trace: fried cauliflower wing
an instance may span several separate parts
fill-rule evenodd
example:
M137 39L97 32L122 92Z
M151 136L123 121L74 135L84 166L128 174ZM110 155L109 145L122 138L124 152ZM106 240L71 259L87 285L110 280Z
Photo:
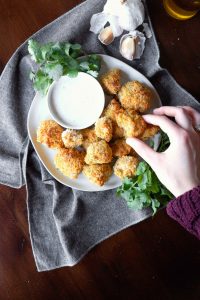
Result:
M84 163L85 152L81 152L75 149L66 149L62 148L64 149L59 149L54 159L55 166L66 176L72 179L76 179L80 173L83 169Z
M100 117L102 118L98 119L95 125L95 132L97 136L98 137L105 140L107 142L109 142L112 138L113 129L112 120L106 117Z
M109 94L114 95L118 93L121 87L121 82L120 84L121 76L121 71L118 69L111 69L111 70L101 76L100 81L101 84L105 92Z
M132 82L128 82L124 85L122 87L118 94L119 99L122 106L126 109L131 108L135 110L140 112L144 112L148 110L150 108L152 95L151 90L139 82L137 81L130 81Z
M137 158L133 156L122 156L124 157L120 157L116 162L114 166L114 174L122 179L126 177L132 177L134 176L136 172L137 166L139 162L138 158Z
M99 139L96 134L94 128L85 128L87 129L80 130L80 134L81 133L83 137L83 141L82 146L85 148L83 149L87 149L89 145L95 142L98 142L99 140Z
M114 157L120 157L128 155L131 151L132 147L128 145L124 139L119 139L117 140L113 143L111 145L113 156Z
M68 148L75 148L82 145L83 141L83 137L81 133L79 133L75 130L71 130L67 129L66 130L62 132L62 140L64 144L65 147Z
M64 147L64 146L61 135L62 135L63 129L60 125L59 125L53 120L45 120L41 122L39 127L37 131L37 142L44 144L50 148L56 149Z
M98 165L100 164L97 164L93 165L85 165L83 169L83 173L91 182L96 184L100 186L103 186L106 181L108 180L112 173L112 168L110 164L104 164Z
M157 134L160 129L159 127L151 124L147 124L147 126L144 132L141 137L142 140L146 140L152 137L156 134Z
M86 164L90 165L91 164L99 164L110 163L112 160L112 150L106 141L102 140L101 141L93 143L88 146L86 155L85 160Z
M118 126L124 129L125 136L128 137L138 137L142 135L146 127L146 123L142 117L142 116L136 113L134 116L130 116L128 112L124 111L125 112L119 112L116 116L116 121Z
M115 122L116 122L116 115L120 112L124 111L124 110L120 104L117 100L113 99L104 110L103 115L104 116L108 117L110 119Z
M124 129L118 126L116 122L113 121L113 135L112 139L115 140L122 138L125 136L124 131Z

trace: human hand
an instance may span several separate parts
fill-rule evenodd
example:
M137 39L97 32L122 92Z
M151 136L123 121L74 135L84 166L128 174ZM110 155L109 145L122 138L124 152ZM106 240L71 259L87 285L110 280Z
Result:
M177 197L182 194L192 189L200 184L200 133L195 130L195 127L200 126L200 113L190 107L176 107L165 106L155 109L152 115L144 115L143 117L147 123L159 126L169 137L170 141L170 146L165 152L159 153L156 152L143 142L136 138L128 138L126 143L134 148L134 149L152 168L160 180L168 189L171 193ZM167 116L175 118L176 123L170 120Z

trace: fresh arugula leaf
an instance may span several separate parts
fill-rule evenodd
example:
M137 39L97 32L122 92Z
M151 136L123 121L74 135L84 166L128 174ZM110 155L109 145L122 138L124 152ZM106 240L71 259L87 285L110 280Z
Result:
M81 61L79 58L82 53L81 45L77 44L73 44L66 42L58 42L54 43L52 42L42 45L32 39L28 43L28 50L30 54L32 59L39 65L38 72L31 72L30 78L33 82L34 89L40 92L44 95L46 94L51 84L54 80L58 80L60 76L65 75L72 77L76 77L80 71L87 73L94 77L98 76L101 66L101 58L97 55L92 55L86 56L81 58Z

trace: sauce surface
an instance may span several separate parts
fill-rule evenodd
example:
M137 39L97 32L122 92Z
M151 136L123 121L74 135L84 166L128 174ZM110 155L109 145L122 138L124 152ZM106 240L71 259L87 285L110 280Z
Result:
M104 107L105 98L103 90L98 81L90 75L80 72L77 77L73 78L66 76L62 76L58 81L54 83L50 89L48 96L48 102L50 111L54 119L61 125L67 128L80 129L88 127L95 123L101 114Z

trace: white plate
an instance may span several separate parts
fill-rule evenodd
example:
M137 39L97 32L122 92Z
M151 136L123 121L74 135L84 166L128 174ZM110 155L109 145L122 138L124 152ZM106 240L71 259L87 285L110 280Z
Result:
M39 125L42 120L51 119L51 115L48 108L47 97L43 97L38 93L36 93L30 108L27 122L28 134L38 156L49 173L58 181L65 185L79 190L88 191L100 191L109 190L121 186L121 180L113 174L104 186L100 187L92 183L82 174L79 175L78 179L74 180L69 178L65 176L58 170L56 168L53 161L56 151L48 148L45 146L37 142L36 137L36 132ZM159 97L155 89L146 77L131 67L119 60L109 56L105 55L100 55L102 59L102 65L100 75L113 68L119 68L122 72L122 83L129 81L136 80L148 86L153 91L152 108L155 108L161 106L161 102Z

